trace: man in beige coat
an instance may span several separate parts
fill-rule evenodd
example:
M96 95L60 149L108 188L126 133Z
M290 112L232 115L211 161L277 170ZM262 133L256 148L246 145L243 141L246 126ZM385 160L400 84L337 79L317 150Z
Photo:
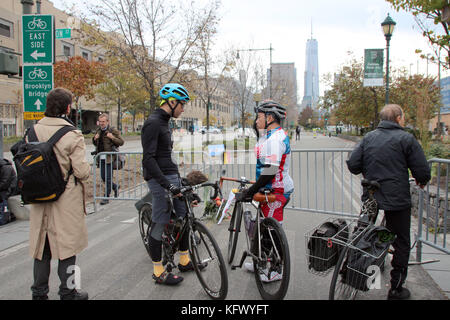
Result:
M65 191L57 201L31 205L30 222L30 236L29 247L30 253L34 260L34 283L31 288L33 299L48 299L47 295L49 291L48 281L50 273L50 258L59 259L58 272L61 283L58 293L61 299L85 300L89 297L86 292L76 291L78 284L73 284L74 272L80 270L75 264L75 257L88 245L87 234L87 228L85 222L85 195L83 183L89 179L90 167L85 158L86 149L83 135L78 129L67 133L55 144L54 150L65 179L67 179L71 166L74 171L68 181ZM74 124L66 117L70 112L72 101L72 93L62 87L51 90L47 97L47 106L44 117L35 126L35 131L39 141L46 141L62 126Z

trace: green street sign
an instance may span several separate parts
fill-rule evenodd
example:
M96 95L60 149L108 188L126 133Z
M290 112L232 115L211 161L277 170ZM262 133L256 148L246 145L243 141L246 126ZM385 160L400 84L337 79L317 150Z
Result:
M364 64L364 79L363 86L384 86L384 81L383 74L384 49L365 49Z
M23 65L23 92L24 112L44 112L46 108L46 98L49 92L53 87L53 65Z
M58 39L71 38L71 30L70 28L67 28L63 29L56 29L55 32L55 38Z
M22 34L23 46L23 64L34 63L53 63L54 51L53 26L54 20L52 15L22 15L22 26L23 30Z

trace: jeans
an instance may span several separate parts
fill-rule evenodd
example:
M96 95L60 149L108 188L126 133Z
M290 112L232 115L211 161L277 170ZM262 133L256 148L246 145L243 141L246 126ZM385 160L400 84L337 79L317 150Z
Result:
M34 282L31 288L33 296L44 296L48 294L49 290L49 285L48 285L50 273L51 259L51 254L49 241L47 236L46 239L42 260L34 259L34 265L33 270ZM73 272L67 273L68 268L73 265L75 265L76 256L73 256L63 260L59 260L58 267L58 275L61 282L58 294L61 296L69 294L73 291L74 288L68 288L67 283L70 276L73 275Z
M105 186L105 196L108 197L110 196L111 190L115 190L117 189L117 185L113 182L113 176L112 163L107 164L105 160L100 159L100 169L101 177L102 181L106 183Z

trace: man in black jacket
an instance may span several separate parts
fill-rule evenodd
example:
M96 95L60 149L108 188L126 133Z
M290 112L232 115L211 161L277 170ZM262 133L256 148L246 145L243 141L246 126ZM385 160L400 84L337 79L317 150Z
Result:
M180 200L181 181L177 165L172 158L173 145L171 131L169 127L169 121L171 117L178 118L184 110L184 106L189 100L189 95L187 91L181 84L170 83L163 86L160 91L161 102L160 107L155 110L144 123L142 130L141 140L143 148L143 158L142 162L144 178L147 182L153 197L152 208L152 223L148 237L149 245L154 268L153 278L157 284L175 285L181 282L184 278L166 272L162 264L162 236L164 228L170 220L170 213L168 209L167 195L174 196L173 203L176 213L179 217L184 217L187 209L184 202ZM188 254L188 235L181 240L180 249L180 261L178 268L181 272L192 271L193 267Z
M418 185L423 188L430 179L430 169L421 146L413 136L403 130L404 120L404 114L400 106L392 104L384 107L380 113L380 122L376 130L369 132L355 148L347 161L348 169L354 174L362 174L364 178L378 181L382 187L374 194L380 210L384 210L386 221L386 227L396 234L397 238L393 244L394 250L391 275L391 288L388 294L388 299L408 299L410 295L409 290L403 287L407 274L410 246L411 201L408 169L410 170ZM364 200L368 197L367 190L364 190L362 198Z
M10 160L0 158L0 200L1 210L0 214L6 214L7 202L9 197L17 194L17 176L12 164ZM10 216L8 220L12 221L16 220L14 214L10 211ZM5 223L4 219L0 219L4 221Z

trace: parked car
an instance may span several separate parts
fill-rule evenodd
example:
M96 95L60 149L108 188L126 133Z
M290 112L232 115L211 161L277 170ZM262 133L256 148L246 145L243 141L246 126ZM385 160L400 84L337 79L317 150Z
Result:
M211 126L210 125L208 133L209 132L210 133L221 133L221 130L216 127ZM207 132L207 127L205 126L203 126L199 128L199 132L201 132L203 134Z

